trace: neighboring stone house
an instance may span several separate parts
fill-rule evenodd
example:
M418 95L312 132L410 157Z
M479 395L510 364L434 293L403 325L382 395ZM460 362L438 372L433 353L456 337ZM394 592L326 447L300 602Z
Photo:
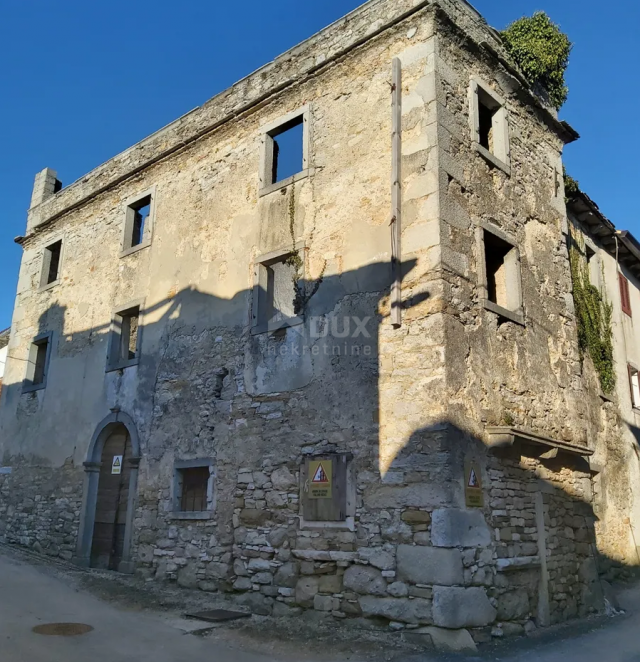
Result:
M615 377L615 391L609 394L602 393L593 368L587 376L591 381L589 410L589 428L593 437L599 439L593 460L595 497L594 508L597 519L598 546L602 554L601 571L613 565L626 567L640 565L640 420L640 326L636 323L640 312L640 244L629 232L617 230L587 195L579 191L570 197L568 210L572 231L574 248L580 255L591 284L598 288L612 309L611 323Z
M496 32L464 1L373 0L224 92L62 190L52 170L39 173L29 214L1 410L0 536L47 554L207 591L228 591L257 613L285 615L312 608L340 618L364 615L397 623L469 630L475 639L561 621L602 608L594 543L591 457L600 443L589 428L593 415L581 364L573 309L561 153L578 135L538 98L509 59Z
M4 377L4 372L5 370L8 352L8 346L10 337L10 333L11 329L8 328L0 332L0 393L2 386L2 381Z

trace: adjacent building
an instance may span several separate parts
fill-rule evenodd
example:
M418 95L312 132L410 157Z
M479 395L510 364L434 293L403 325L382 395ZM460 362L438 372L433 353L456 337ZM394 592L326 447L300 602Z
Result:
M609 441L611 432L630 440L609 399L602 399L579 347L573 302L561 152L577 135L532 89L506 53L498 34L464 1L373 0L201 106L63 189L51 169L38 174L29 213L0 412L0 537L54 556L193 588L231 593L257 613L285 615L312 608L340 618L364 615L398 623L467 630L479 641L506 622L510 633L591 613L603 607L598 569L631 561L632 539L616 509L636 482L637 460L625 445L616 467L636 463L619 482L607 472L617 449ZM640 367L632 352L623 361Z

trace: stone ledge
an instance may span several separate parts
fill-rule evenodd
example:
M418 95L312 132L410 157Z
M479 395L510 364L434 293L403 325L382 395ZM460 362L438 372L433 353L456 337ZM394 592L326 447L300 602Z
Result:
M543 436L527 429L502 426L488 426L485 430L489 438L488 446L491 448L504 448L512 446L518 441L530 444L534 444L562 451L576 455L589 457L593 455L594 451L586 447L577 445Z
M529 557L522 557L498 559L496 565L498 572L505 572L521 570L540 567L541 561L538 556L531 556Z

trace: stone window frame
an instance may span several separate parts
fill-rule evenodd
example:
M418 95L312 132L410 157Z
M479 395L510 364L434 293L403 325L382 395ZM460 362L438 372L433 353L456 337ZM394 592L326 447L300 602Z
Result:
M497 167L511 177L510 143L508 113L505 100L486 83L476 76L472 76L469 89L470 103L470 120L472 140L474 148L490 165ZM480 106L481 96L490 105L497 107L494 136L495 154L490 151L480 144Z
M212 519L216 511L216 496L215 481L216 477L215 462L214 458L202 458L190 460L174 460L173 478L171 489L171 509L170 518L178 520L207 520ZM180 487L180 472L186 469L197 468L202 468L208 466L210 473L207 488L207 509L203 511L180 511L181 492Z
M295 246L276 250L257 257L254 262L254 281L252 297L252 323L251 334L256 336L260 334L298 326L304 323L304 316L300 315L287 318L274 323L262 319L262 309L266 302L267 282L268 275L267 268L273 264L280 262L286 257L296 252L304 256L306 248L305 242L297 242ZM303 258L302 279L305 275L305 262Z
M337 456L347 456L347 468L346 475L347 479L346 490L346 516L344 521L328 521L306 520L304 514L304 498L301 496L304 489L304 464L308 459L312 460L315 456L305 457L299 473L300 476L299 523L301 530L323 530L321 529L355 531L355 520L357 496L355 465L353 454L348 452L335 452L331 453L321 453L316 457Z
M483 308L496 314L501 317L521 325L525 326L524 306L522 288L522 274L520 253L516 239L493 224L482 221L476 221L476 237L478 261L477 263L478 295ZM513 309L503 307L489 300L488 282L486 270L486 254L484 232L488 232L513 247L513 255L510 262L506 266L514 277L515 292L511 289L510 293L515 303Z
M26 373L23 384L22 393L30 393L45 389L47 385L53 346L54 333L51 331L44 332L34 337L31 342L29 348ZM33 381L35 374L36 359L38 351L38 347L44 343L45 340L47 343L47 351L45 359L45 364L44 377L42 382L34 384Z
M128 197L123 204L123 215L124 219L122 233L120 259L151 246L155 224L155 215L157 196L157 186L154 185L145 190ZM145 228L145 237L141 243L131 247L131 239L133 231L134 211L133 206L142 200L147 197L150 197L150 207L149 214Z
M60 284L66 243L66 238L64 234L57 234L50 237L44 245L42 250L42 254L39 286L38 291L43 292L51 289ZM50 283L46 283L47 274L49 270L51 254L48 248L61 241L60 255L57 278Z
M136 299L128 302L113 309L111 319L108 341L108 349L106 367L106 372L112 372L118 370L123 370L130 367L138 365L140 361L144 324L144 311L145 299ZM122 318L122 314L138 307L138 326L137 347L136 358L124 360L112 358L118 355L118 351L121 341L121 323L118 318Z
M311 142L311 106L307 104L276 119L261 126L260 131L260 156L259 179L259 197L267 195L313 175L313 169L310 164ZM303 167L301 171L283 180L272 183L274 134L284 125L299 117L303 117Z

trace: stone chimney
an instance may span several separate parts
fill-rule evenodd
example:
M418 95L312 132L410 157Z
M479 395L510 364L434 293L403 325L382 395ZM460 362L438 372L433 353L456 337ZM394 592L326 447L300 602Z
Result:
M30 208L35 207L59 191L62 187L61 182L57 179L57 175L56 171L49 168L46 168L38 173L35 178Z

